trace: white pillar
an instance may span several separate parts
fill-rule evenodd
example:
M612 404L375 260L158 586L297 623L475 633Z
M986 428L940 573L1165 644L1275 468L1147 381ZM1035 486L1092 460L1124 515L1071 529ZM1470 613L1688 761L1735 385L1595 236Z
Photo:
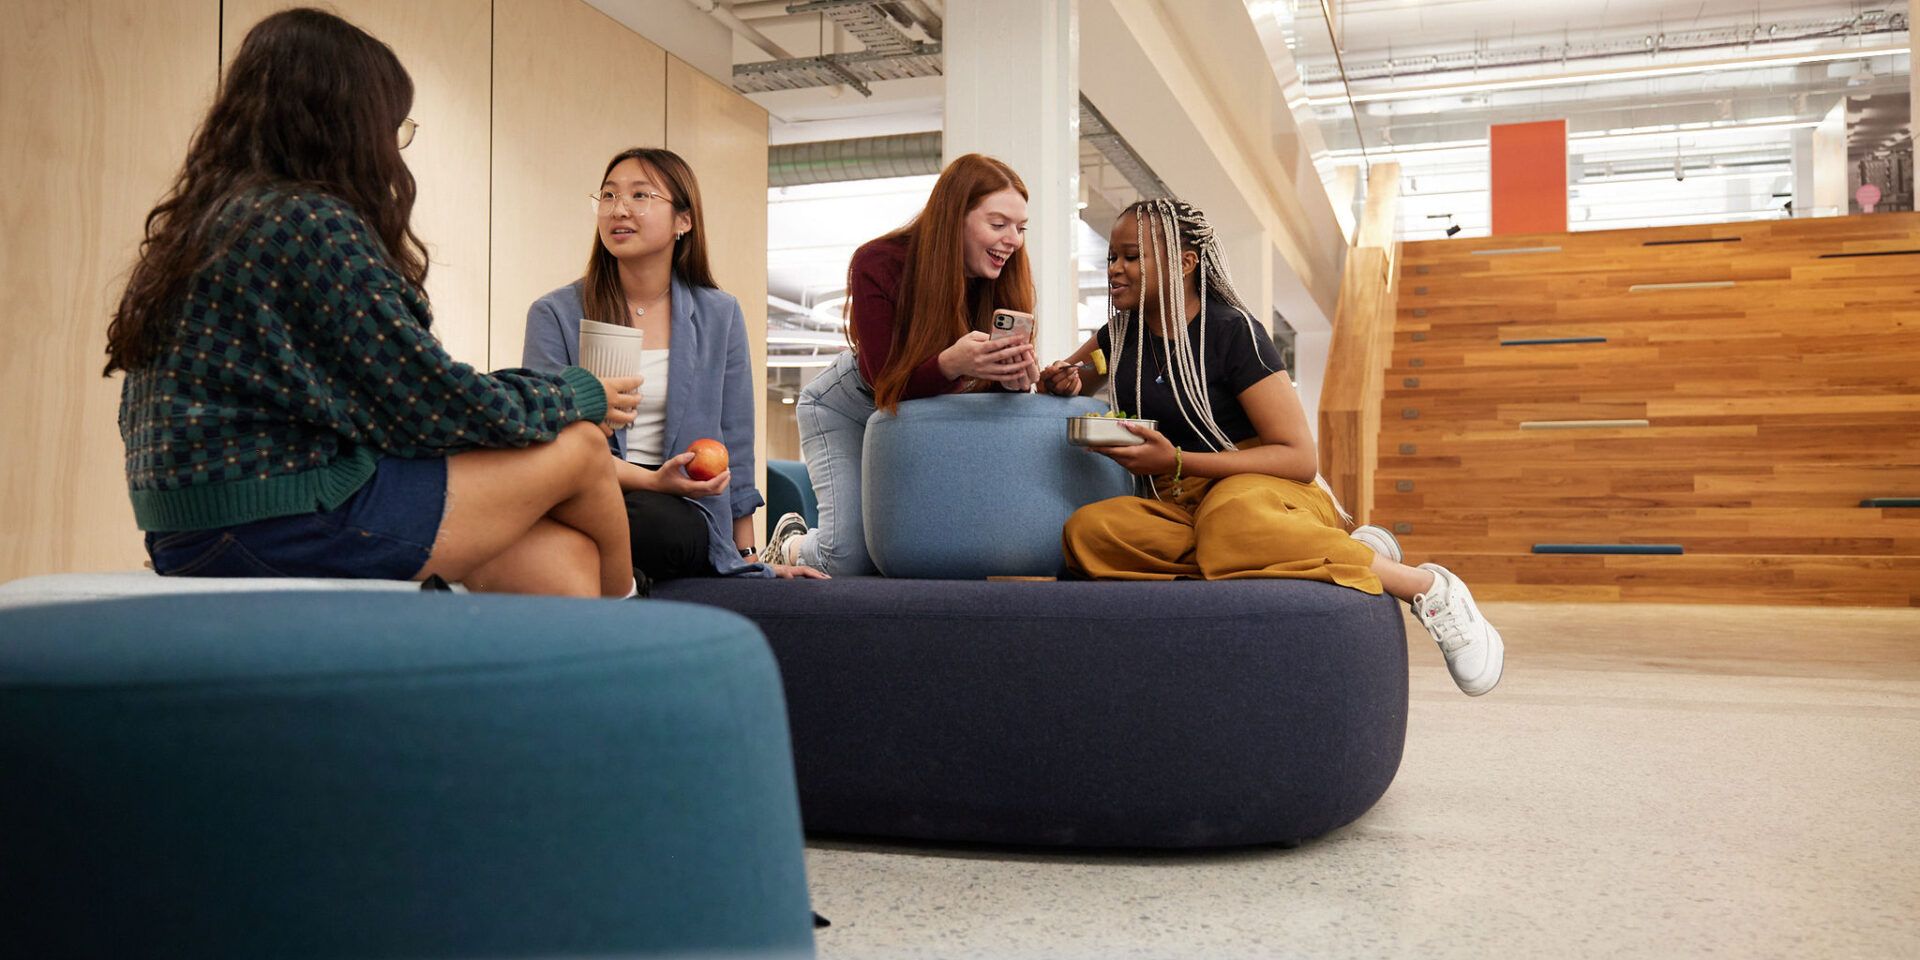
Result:
M1849 211L1846 100L1842 97L1826 114L1818 127L1794 131L1792 156L1794 180L1794 214L1795 218L1845 216Z
M1253 228L1220 233L1221 248L1226 257L1235 286L1256 320L1271 331L1274 299L1273 266L1274 248L1269 235L1264 229ZM1224 226L1216 221L1214 225L1218 231Z
M1076 281L1073 244L1078 192L1078 0L968 0L947 5L943 31L945 86L944 161L969 153L986 153L1007 162L1020 175L1030 192L1027 250L1036 286L1037 343L1042 364L1063 357L1078 345L1075 329Z
M1299 396L1310 430L1318 438L1318 408L1329 356L1332 334L1330 330L1297 330L1295 341L1295 367L1293 374Z

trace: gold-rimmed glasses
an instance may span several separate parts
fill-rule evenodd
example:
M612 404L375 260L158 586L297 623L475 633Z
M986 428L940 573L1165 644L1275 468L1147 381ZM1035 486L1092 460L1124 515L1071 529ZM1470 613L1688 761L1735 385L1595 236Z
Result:
M402 120L397 131L397 141L399 149L404 151L413 140L420 125L410 117Z
M669 198L656 192L640 190L627 193L606 189L590 194L597 213L604 215L614 212L621 203L627 203L636 217L646 217L653 200L657 200L671 202Z

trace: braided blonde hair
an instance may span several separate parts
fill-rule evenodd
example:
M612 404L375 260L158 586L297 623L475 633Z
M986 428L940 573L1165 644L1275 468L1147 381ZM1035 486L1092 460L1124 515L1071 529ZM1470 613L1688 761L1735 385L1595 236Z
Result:
M1201 307L1196 319L1199 344L1206 345L1207 304L1210 291L1244 318L1254 355L1271 374L1255 340L1263 331L1232 281L1228 265L1213 228L1201 210L1186 201L1165 197L1140 200L1126 208L1120 216L1135 215L1139 248L1148 255L1158 276L1156 303L1166 335L1166 349L1160 373L1167 378L1179 414L1190 430L1216 453L1239 449L1216 423L1208 397L1207 369L1183 330L1176 329L1188 310L1181 254L1191 249L1198 258L1198 291ZM1110 406L1120 400L1118 377L1137 325L1142 358L1134 364L1134 407L1137 415L1143 397L1146 333L1139 311L1116 310L1109 304L1111 355L1109 367L1117 376L1109 388ZM1350 525L1353 521L1323 477L1316 475L1315 483L1328 494L1342 520Z
M1207 298L1210 290L1245 318L1250 339L1260 329L1232 282L1226 261L1211 225L1199 208L1174 198L1155 198L1133 203L1120 216L1135 215L1140 250L1152 252L1153 269L1158 275L1157 305L1163 322L1168 326L1162 372L1171 384L1176 407L1187 426L1216 452L1238 449L1214 420L1207 398L1207 372L1186 335L1175 336L1173 326L1186 316L1186 291L1182 276L1182 252L1192 249L1198 257L1200 310L1197 318L1199 342L1206 344ZM1109 368L1119 372L1136 324L1142 323L1138 311L1120 311L1109 308L1113 351ZM1134 407L1140 407L1145 361L1135 364ZM1117 383L1110 396L1117 403L1119 394ZM1143 324L1139 336L1142 347L1146 343ZM1255 343L1255 357L1261 357Z

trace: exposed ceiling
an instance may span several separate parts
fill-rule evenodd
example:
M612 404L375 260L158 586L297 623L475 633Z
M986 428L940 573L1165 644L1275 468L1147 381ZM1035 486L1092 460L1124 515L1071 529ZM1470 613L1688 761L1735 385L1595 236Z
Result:
M1912 152L1908 2L1862 4L1797 0L1559 0L1244 0L1295 113L1327 148L1317 165L1330 181L1337 167L1390 157L1404 166L1403 236L1439 236L1449 224L1483 234L1487 228L1487 132L1490 124L1566 118L1570 137L1574 229L1777 216L1782 196L1790 196L1794 135L1813 126L1844 98L1855 159ZM944 81L937 73L943 2L936 0L598 0L601 5L679 2L745 26L730 38L735 84L771 112L770 142L778 145L940 131ZM1092 143L1082 143L1084 203L1094 217L1131 201L1139 171L1121 170Z
M1491 124L1565 118L1571 135L1574 228L1777 216L1784 183L1790 179L1794 130L1807 129L1846 98L1854 158L1911 148L1907 3L1871 4L1702 0L1681 4L1644 0L1566 0L1552 4L1484 0L1328 0L1334 26L1329 29L1320 0L1248 0L1249 13L1281 22L1281 46L1269 43L1269 54L1298 68L1306 101L1338 165L1388 158L1400 161L1411 180L1402 232L1409 237L1437 236L1451 223L1476 233L1486 231L1486 137ZM1635 188L1640 200L1627 203L1613 185L1643 182L1658 169L1675 181L1686 171L1694 184L1682 190Z

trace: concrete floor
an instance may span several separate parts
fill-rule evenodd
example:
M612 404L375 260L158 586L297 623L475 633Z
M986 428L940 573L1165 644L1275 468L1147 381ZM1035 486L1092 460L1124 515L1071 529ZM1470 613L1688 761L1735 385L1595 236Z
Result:
M1151 855L814 842L808 855L815 906L835 923L817 936L822 960L865 958L1600 957L1920 957L1920 610L1488 603L1485 608L1508 640L1507 675L1498 690L1476 701L1457 693L1424 632L1410 620L1412 696L1405 760L1383 801L1356 823L1299 848Z

